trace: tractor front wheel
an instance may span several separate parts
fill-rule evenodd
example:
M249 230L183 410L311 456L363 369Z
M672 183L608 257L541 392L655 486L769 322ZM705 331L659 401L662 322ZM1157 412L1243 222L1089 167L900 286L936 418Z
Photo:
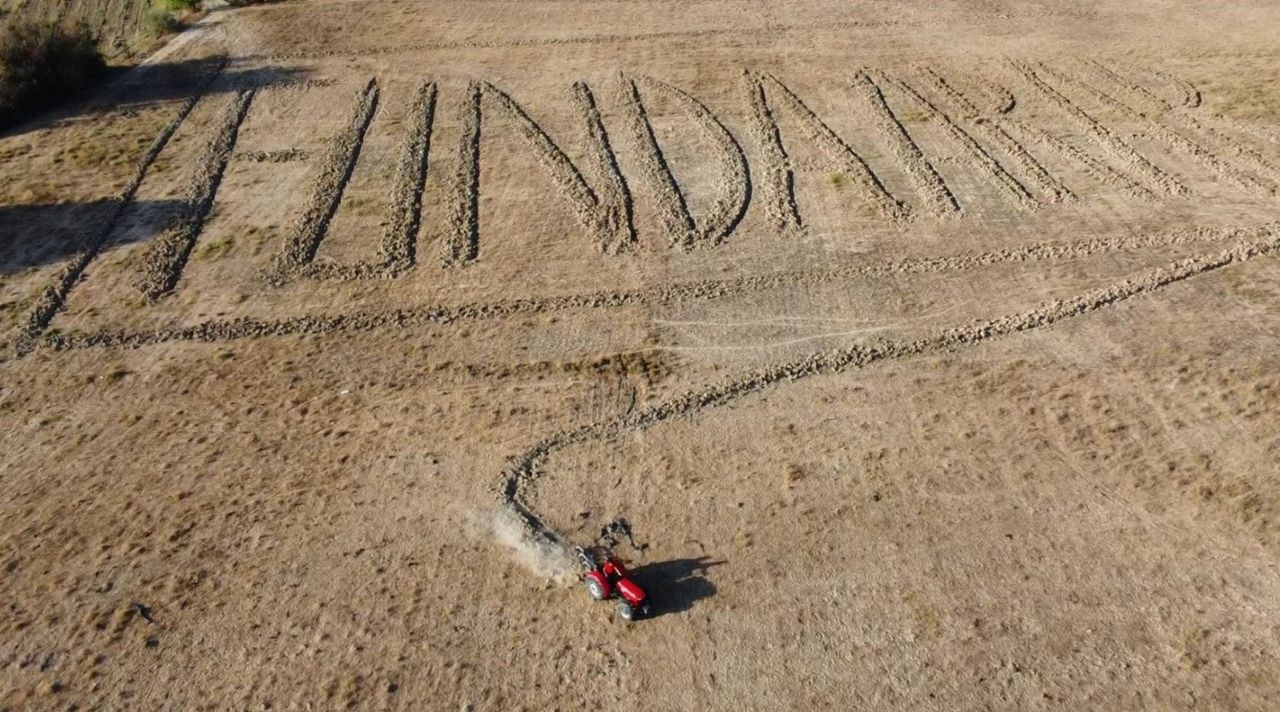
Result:
M618 613L625 621L633 621L636 616L636 611L630 604L625 601L618 602L617 609Z
M586 585L590 595L595 601L603 600L607 597L604 588L600 582L593 578L586 579Z

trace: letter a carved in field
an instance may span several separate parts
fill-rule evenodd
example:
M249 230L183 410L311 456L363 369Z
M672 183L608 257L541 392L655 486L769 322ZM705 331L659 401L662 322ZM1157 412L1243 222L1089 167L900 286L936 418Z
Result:
M796 200L793 167L776 120L778 109L785 111L796 121L806 142L817 146L827 155L832 167L850 176L859 199L870 205L881 215L893 221L904 220L909 214L909 208L889 192L885 185L864 159L794 93L777 78L763 73L747 72L745 76L751 113L765 159L763 194L766 210L779 232L791 232L801 228L802 220Z

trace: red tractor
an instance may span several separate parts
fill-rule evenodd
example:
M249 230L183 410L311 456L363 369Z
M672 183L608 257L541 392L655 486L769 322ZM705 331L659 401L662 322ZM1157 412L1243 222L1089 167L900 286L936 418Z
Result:
M606 549L602 547L593 547L589 549L578 547L575 552L583 569L582 578L592 598L596 600L604 600L616 597L619 601L617 607L619 615L627 621L632 621L649 615L651 610L649 598L644 590L630 578L626 567Z

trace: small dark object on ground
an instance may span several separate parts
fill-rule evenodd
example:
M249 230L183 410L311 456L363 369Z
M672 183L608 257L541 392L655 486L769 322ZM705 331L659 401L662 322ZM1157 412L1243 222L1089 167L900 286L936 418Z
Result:
M597 545L611 550L624 540L636 551L642 552L648 548L648 544L637 544L634 538L631 526L625 518L617 518L605 525L596 540Z
M155 622L151 614L151 609L144 604L135 602L131 605L139 614L143 619L150 623L154 624Z

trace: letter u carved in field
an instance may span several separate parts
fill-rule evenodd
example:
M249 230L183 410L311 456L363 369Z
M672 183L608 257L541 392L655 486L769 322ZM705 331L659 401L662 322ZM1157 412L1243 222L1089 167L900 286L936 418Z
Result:
M481 129L485 112L495 112L514 123L525 144L532 150L561 193L565 196L579 221L604 253L618 253L635 243L630 192L618 164L591 91L585 83L578 82L573 85L573 103L586 128L587 159L594 164L595 173L604 177L601 185L593 187L565 153L524 109L502 90L486 82L471 82L461 108L461 127L444 243L446 264L468 263L478 258L480 245L478 212L480 141Z
M334 139L329 153L323 160L316 177L311 198L277 262L277 278L286 279L299 273L315 279L356 279L399 276L412 268L416 261L416 245L433 128L437 88L435 82L425 81L419 84L410 99L390 195L390 211L377 259L346 264L314 259L329 229L329 225L341 202L347 184L356 168L365 138L373 121L379 99L378 84L372 79L357 96L347 123Z

